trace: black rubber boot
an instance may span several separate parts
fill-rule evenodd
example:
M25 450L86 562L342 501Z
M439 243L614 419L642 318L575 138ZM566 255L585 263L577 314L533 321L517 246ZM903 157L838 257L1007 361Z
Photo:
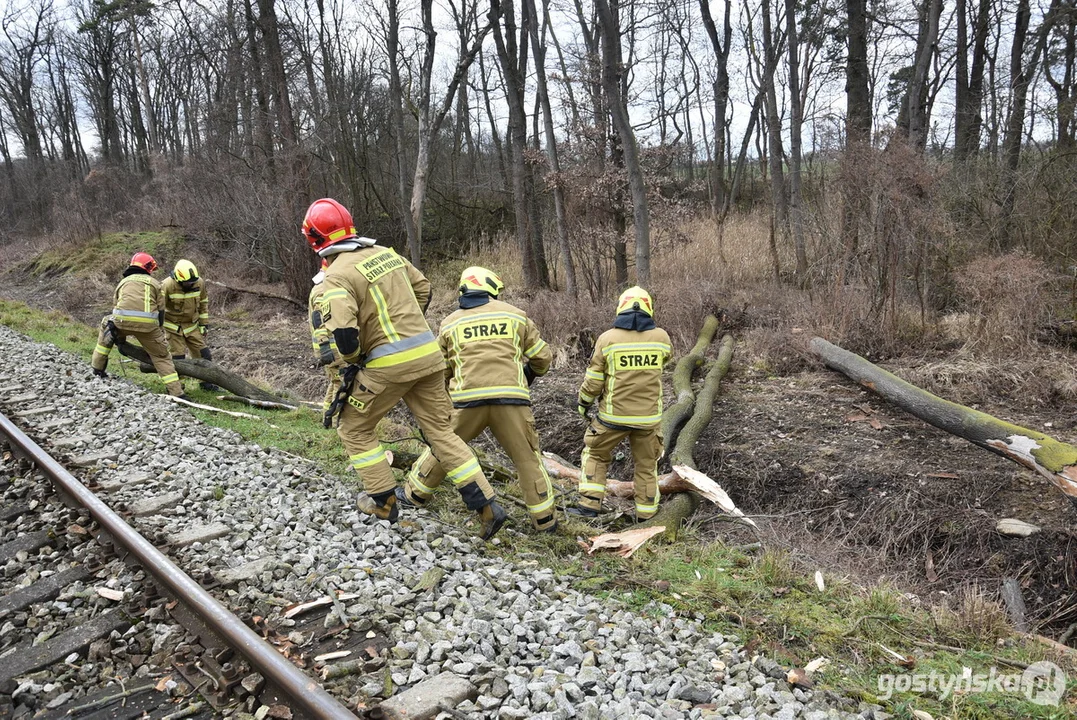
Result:
M600 514L596 511L582 506L575 506L566 508L565 512L570 515L576 516L581 518L592 519L596 518Z
M357 496L357 506L360 511L395 524L399 517L399 508L397 504L397 497L394 490L376 495L371 495L364 491Z
M488 541L499 531L506 521L508 516L504 509L495 501L491 500L489 504L480 509L478 512L481 524L480 538Z
M203 381L199 381L199 388L204 391L213 392L221 390L221 388L215 384Z
M105 370L101 369L93 369L93 374L100 378L107 378L108 376Z

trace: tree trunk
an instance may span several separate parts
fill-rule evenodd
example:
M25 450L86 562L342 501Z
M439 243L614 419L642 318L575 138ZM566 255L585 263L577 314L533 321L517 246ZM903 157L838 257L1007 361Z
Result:
M719 217L723 217L726 206L726 198L724 172L725 141L727 128L726 117L729 95L728 55L731 43L732 28L731 19L731 2L724 0L723 32L720 38L710 10L709 0L699 0L699 4L702 20L711 43L716 62L715 79L713 84L714 100L714 149L712 157L713 211Z
M616 0L613 5L607 0L595 0L602 32L603 50L603 62L607 72L603 72L603 85L608 99L609 111L621 143L633 207L633 218L635 234L635 258L637 284L646 285L650 283L650 249L649 208L646 188L639 156L639 150L631 123L622 88L625 69L622 64L619 17L615 14Z
M272 393L262 390L243 379L225 370L215 363L201 359L173 359L178 374L214 384L226 389L235 395L257 400L285 404L289 404L286 399ZM150 357L143 348L124 341L115 344L121 354L149 367L152 373L152 365Z
M767 157L770 173L772 204L772 242L776 242L778 235L786 238L789 230L789 211L784 178L782 145L781 122L778 110L775 76L777 65L777 59L781 51L780 44L771 26L771 8L769 0L762 1L764 57L764 76L762 80L765 97L768 150Z
M785 0L790 106L790 166L789 170L790 184L789 196L790 202L789 208L796 263L795 274L798 286L805 288L808 283L808 268L806 254L805 225L801 183L801 129L803 118L800 78L799 39L796 21L796 0Z
M668 455L679 431L692 414L695 406L695 395L691 384L693 372L704 364L704 356L707 348L713 340L718 328L719 322L717 317L709 315L705 320L696 342L692 349L677 362L672 377L672 383L676 398L675 402L663 412L661 425L663 440L663 455Z
M897 406L928 423L1033 470L1055 485L1077 507L1077 447L1056 440L1042 433L1005 422L987 414L940 398L874 365L863 358L817 337L810 339L810 349L829 367L840 372Z
M541 43L538 28L538 19L535 0L523 0L532 19L529 29L534 60L537 90L537 100L541 108L547 157L551 178L550 185L553 193L556 227L561 258L565 274L565 289L571 298L579 297L575 266L571 250L562 179L551 106L547 84L545 61L546 54L545 33L547 29L545 7L543 17L543 37Z
M907 91L906 102L908 110L908 137L911 145L920 152L925 151L928 126L927 91L928 87L927 81L932 59L937 49L942 0L924 0L916 53L912 74Z
M1045 51L1048 39L1057 14L1059 0L1053 0L1037 32L1034 48L1026 67L1023 62L1030 16L1029 0L1019 0L1015 24L1015 32L1011 46L1010 71L1012 94L1010 108L1002 144L1002 168L1000 182L1002 233L1000 245L1003 250L1013 247L1015 240L1012 219L1016 198L1017 171L1019 167L1028 91L1040 59Z

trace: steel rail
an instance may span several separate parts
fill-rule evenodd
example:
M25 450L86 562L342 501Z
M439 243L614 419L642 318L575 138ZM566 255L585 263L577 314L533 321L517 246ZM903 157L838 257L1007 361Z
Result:
M356 715L329 694L314 680L283 657L267 642L223 606L147 540L138 533L4 415L0 413L0 432L5 436L66 493L87 508L92 516L113 539L140 561L147 571L164 587L183 602L215 632L248 660L252 666L289 698L300 711L317 720L355 720Z

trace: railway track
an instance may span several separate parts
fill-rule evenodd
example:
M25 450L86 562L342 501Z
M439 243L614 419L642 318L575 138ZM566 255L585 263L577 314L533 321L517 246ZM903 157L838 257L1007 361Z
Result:
M0 466L0 519L4 531L0 538L0 627L0 716L153 718L212 717L229 710L243 709L269 717L354 718L352 713L262 636L214 598L9 419L0 414L0 439L6 446ZM22 418L47 416L55 408L43 404L13 413ZM104 454L73 457L75 466L92 466L107 458ZM78 447L81 437L69 435L56 441L60 447ZM34 402L37 397L10 396L4 405ZM45 420L40 425L58 431L68 424ZM157 511L165 511L174 500L158 497ZM210 575L201 581L217 586ZM277 635L268 626L262 633Z

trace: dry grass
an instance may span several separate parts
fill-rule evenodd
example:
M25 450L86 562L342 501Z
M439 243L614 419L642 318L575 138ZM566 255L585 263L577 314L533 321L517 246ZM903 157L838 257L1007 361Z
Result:
M937 627L949 636L972 637L982 643L989 644L994 643L997 639L1009 636L1014 632L1005 611L999 602L977 585L969 585L961 588L953 597L949 605L934 607L933 613Z

